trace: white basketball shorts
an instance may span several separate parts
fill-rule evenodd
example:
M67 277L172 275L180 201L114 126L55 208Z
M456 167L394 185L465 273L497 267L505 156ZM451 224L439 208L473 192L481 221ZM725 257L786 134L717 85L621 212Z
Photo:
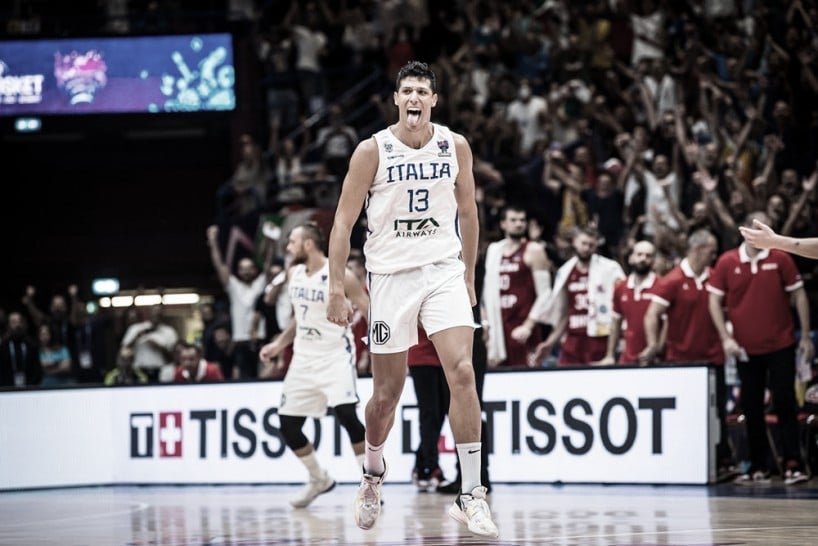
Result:
M370 274L368 278L370 297L369 320L369 349L371 353L387 354L405 351L418 342L417 325L421 325L429 336L439 331L458 326L474 327L473 314L464 278L465 266L460 259L453 257L432 264L391 274Z
M335 407L339 405L359 402L356 386L357 371L355 367L354 352L341 350L316 357L305 357L294 354L282 385L282 394L278 412L281 415L313 417L321 417L326 415L328 407Z

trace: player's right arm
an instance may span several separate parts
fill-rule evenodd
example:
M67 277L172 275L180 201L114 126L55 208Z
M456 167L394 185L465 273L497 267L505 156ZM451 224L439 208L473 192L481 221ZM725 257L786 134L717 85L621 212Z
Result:
M368 321L369 297L363 285L359 279L351 269L347 268L345 272L345 293L348 299L356 310L360 313L364 321Z
M370 138L358 144L351 157L349 168L344 180L329 239L329 300L327 310L328 321L341 325L348 325L352 315L351 306L345 295L345 284L346 264L350 250L350 237L354 226L358 219L367 194L376 174L379 160L376 139Z
M818 238L814 237L810 238L800 238L784 236L776 233L768 226L758 220L753 220L753 228L743 226L738 228L741 234L749 244L760 249L779 249L790 253L809 258L818 259Z
M291 320L285 329L270 342L264 345L259 352L259 357L261 361L267 364L293 342L296 330L296 320Z
M646 346L639 356L639 363L642 365L648 365L653 364L660 349L660 327L662 314L666 311L668 306L661 302L654 299L649 305L644 318L644 327L646 342Z

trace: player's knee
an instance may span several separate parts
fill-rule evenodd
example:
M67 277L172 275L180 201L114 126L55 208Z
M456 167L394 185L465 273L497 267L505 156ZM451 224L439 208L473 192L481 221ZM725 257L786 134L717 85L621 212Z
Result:
M474 390L475 384L474 370L470 361L466 359L461 359L452 369L447 372L447 378L450 390L453 396L457 393L467 389Z
M392 390L382 389L380 391L374 392L368 403L368 413L374 412L379 415L389 415L396 410L401 393Z
M306 418L293 416L280 415L279 418L281 433L287 446L292 450L296 451L306 446L309 442L302 429L305 422Z

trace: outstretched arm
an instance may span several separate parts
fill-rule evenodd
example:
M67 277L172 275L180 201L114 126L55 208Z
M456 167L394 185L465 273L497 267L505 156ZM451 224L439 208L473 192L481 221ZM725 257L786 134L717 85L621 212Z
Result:
M43 324L48 318L44 312L39 309L34 301L34 297L36 293L36 288L32 285L28 285L22 300L22 301L32 320L36 326Z
M764 249L779 249L797 255L815 259L818 259L818 237L804 238L789 237L777 234L767 225L757 220L753 220L753 228L743 226L738 228L741 234L749 244L757 248Z
M210 225L207 230L207 237L211 260L220 282L223 286L227 286L230 278L230 270L228 266L224 261L218 242L219 228L215 225Z
M329 240L329 299L327 311L327 320L340 325L348 325L352 316L352 309L345 292L346 265L350 250L350 237L378 168L378 153L377 144L373 137L360 143L351 156L349 168L344 180Z
M475 269L477 257L479 232L478 215L475 194L475 183L473 171L473 155L468 141L461 135L455 133L454 138L459 168L459 172L455 184L454 192L457 203L462 245L462 258L466 268L465 278L471 306L477 305L475 287Z

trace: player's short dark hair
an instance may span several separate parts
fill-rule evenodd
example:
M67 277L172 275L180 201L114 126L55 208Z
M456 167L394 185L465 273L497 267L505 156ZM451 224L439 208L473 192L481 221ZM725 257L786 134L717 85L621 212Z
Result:
M528 219L528 212L525 207L518 204L507 204L501 208L499 216L500 220L505 220L507 217L507 213L511 211L516 212L521 212L525 214L526 220Z
M412 77L429 80L431 89L433 93L436 93L436 77L434 72L427 63L416 61L410 61L399 70L396 80L396 89L400 88L401 83L405 78Z
M303 239L308 239L313 241L317 248L321 249L323 251L326 247L326 240L323 232L319 224L313 221L308 221L298 225L302 230Z
M572 232L572 239L581 234L585 235L595 240L599 240L600 234L598 229L595 224L590 223L583 225L575 226Z

